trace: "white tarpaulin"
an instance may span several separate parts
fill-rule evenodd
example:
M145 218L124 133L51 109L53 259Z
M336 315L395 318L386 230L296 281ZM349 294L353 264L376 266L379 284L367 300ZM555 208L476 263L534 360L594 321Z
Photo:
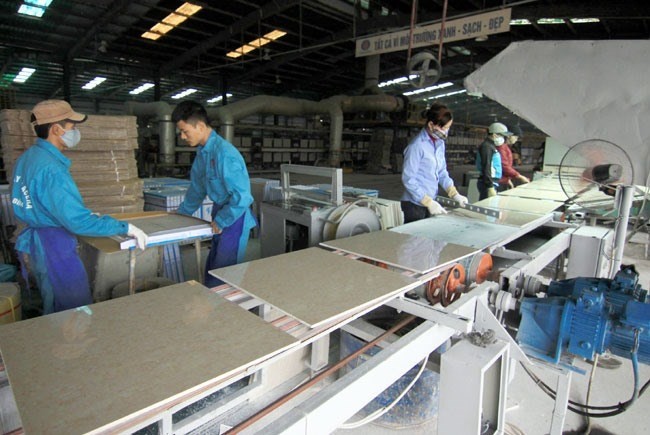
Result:
M613 142L621 147L629 154L634 166L634 184L644 184L650 167L650 83L648 76L650 53L650 40L608 40L604 41L529 41L513 43L502 52L465 79L465 86L469 92L480 92L511 110L520 117L526 119L550 136L569 146L588 139L601 139Z

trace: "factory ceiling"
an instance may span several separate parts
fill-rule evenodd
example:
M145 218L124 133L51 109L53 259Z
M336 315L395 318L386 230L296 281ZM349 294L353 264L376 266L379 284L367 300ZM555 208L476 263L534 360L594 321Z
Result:
M0 1L0 104L5 108L19 101L32 103L45 98L68 98L72 101L92 101L100 111L103 103L119 103L131 100L146 102L158 99L173 103L189 98L211 104L223 104L212 99L227 93L231 102L254 95L265 94L317 100L338 94L358 95L363 92L367 57L355 57L355 40L384 33L408 30L413 16L417 25L440 23L446 6L446 22L470 16L511 8L511 19L523 24L511 25L509 31L482 37L443 42L441 53L442 75L437 83L453 83L446 88L409 96L410 101L426 103L428 96L462 92L441 98L456 112L456 120L485 125L496 119L510 123L517 117L495 102L462 93L463 79L514 41L529 40L551 40L648 39L650 35L650 2L617 0L529 1L487 0L264 0L191 1L200 8L183 7L183 0L54 0L46 7L37 7L41 18L18 13L20 6L32 3L48 4L47 0ZM379 83L405 76L409 49L380 54ZM403 82L380 89L386 93L401 94L415 89L413 85ZM84 90L84 85L98 77L106 79L93 88ZM159 84L138 94L130 92L146 83ZM195 89L195 93L175 99L171 97L188 89ZM439 43L426 47L438 58ZM24 83L14 81L23 68L33 68L23 71ZM424 49L414 48L411 57Z

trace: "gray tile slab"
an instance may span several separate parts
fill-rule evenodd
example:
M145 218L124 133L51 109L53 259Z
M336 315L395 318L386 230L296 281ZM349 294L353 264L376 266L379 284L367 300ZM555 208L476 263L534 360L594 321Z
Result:
M193 281L7 325L0 327L0 348L26 434L61 434L84 433L102 427L109 433L112 422L138 414L148 408L164 405L174 398L234 373L250 363L262 360L296 343L295 339L265 322L258 317L227 301Z
M445 242L449 242L481 250L494 245L498 245L501 241L509 237L513 231L513 227L455 215L446 215L436 216L432 218L424 219L394 228L390 231L408 234L412 235Z
M539 199L525 198L510 196L497 195L474 203L474 205L502 210L519 211L519 212L539 214L546 214L554 211L562 207L562 203L554 201L543 200Z
M320 248L309 248L303 250L209 271L212 275L270 304L310 326L315 327L333 320L411 288L416 285L416 281L412 278L359 261L341 256Z
M397 267L422 274L440 269L477 252L477 249L448 242L404 233L389 231L377 231L351 237L322 242L322 246L340 250Z

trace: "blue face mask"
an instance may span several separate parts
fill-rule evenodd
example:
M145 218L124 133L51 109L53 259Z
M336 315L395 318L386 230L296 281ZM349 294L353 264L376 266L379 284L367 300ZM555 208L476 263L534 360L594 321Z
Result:
M70 130L66 130L64 134L61 137L64 143L67 148L73 148L77 146L80 141L81 136L80 132L77 128L73 128Z

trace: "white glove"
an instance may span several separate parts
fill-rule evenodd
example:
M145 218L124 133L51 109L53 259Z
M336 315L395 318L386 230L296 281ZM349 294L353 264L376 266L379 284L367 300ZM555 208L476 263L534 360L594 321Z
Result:
M422 205L426 207L431 215L447 214L447 211L437 202L427 195L425 195L421 202Z
M136 239L136 245L139 249L143 250L146 248L148 237L142 230L135 226L129 223L128 228L127 235L132 237Z
M460 207L465 207L465 206L468 202L468 198L458 193L451 198L452 199L459 203Z

